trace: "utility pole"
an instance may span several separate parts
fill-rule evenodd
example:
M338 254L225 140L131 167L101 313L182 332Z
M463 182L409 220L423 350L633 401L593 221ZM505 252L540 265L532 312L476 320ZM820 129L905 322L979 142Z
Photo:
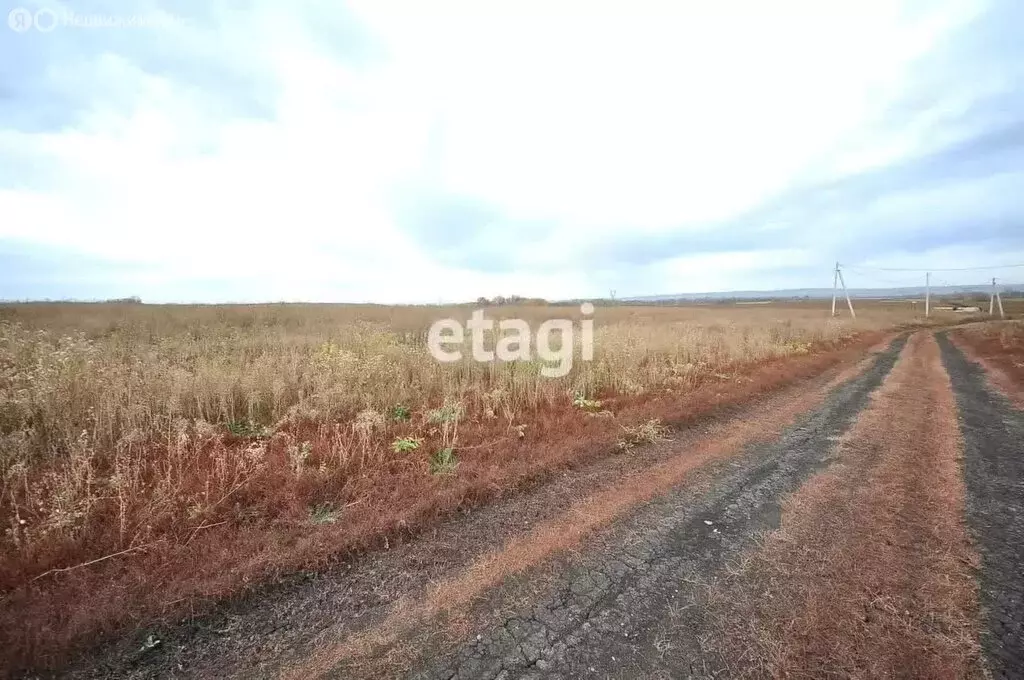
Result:
M851 318L856 319L856 317L850 296L846 287L844 278L837 262L836 273L843 290L851 316ZM833 298L833 306L835 300Z
M836 309L837 291L839 272L839 263L840 262L836 261L834 270L833 289L831 312L831 316L834 317L836 316Z
M925 314L927 318L930 314L930 272L926 272L926 287L925 310Z
M1003 306L1001 300L1001 296L996 286L996 279L992 278L992 292L990 298L990 309L989 311L990 317L993 313L993 301L997 304L999 310L1000 318L1004 320L1005 316Z

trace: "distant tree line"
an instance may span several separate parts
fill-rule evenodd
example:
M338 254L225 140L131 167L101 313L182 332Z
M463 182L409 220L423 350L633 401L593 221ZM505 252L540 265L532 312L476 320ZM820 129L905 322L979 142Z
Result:
M46 298L42 299L0 300L0 302L7 304L143 304L142 299L136 295L131 297L107 299L76 299L72 298L56 299Z
M548 305L548 301L542 298L529 298L517 295L503 296L498 295L493 298L481 297L477 298L476 304L482 306L522 305Z

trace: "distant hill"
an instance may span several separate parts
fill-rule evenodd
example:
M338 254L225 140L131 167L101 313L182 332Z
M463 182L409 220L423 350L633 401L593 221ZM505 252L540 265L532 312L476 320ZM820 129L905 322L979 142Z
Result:
M731 291L696 293L687 293L641 296L621 298L622 302L712 301L725 300L781 300L804 299L830 299L833 293L833 288L806 288L763 291ZM925 294L925 286L912 286L892 288L849 288L850 297L858 299L923 298ZM987 297L991 290L991 286L979 285L968 285L964 286L931 286L932 297L941 297L969 295L974 296L982 295ZM1003 297L1015 297L1023 295L1021 285L1000 286L1000 292ZM838 292L842 297L842 289Z

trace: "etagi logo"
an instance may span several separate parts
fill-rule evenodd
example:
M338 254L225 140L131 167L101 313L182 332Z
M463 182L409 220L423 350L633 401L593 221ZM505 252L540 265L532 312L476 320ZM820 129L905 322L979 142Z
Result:
M527 321L520 319L504 319L498 322L498 338L493 349L485 348L485 333L494 333L495 320L486 318L483 310L475 310L464 328L460 321L450 318L437 321L429 328L427 345L430 354L440 362L454 362L463 360L461 348L465 341L466 330L470 330L472 359L479 362L532 360L534 346L540 359L546 362L557 362L555 366L544 366L539 370L543 376L554 378L563 377L571 371L575 349L574 332L574 322L569 319L549 319L540 324L535 334ZM580 352L582 361L593 360L594 343L593 336L593 319L582 319L580 323ZM588 302L581 305L580 310L585 317L594 314L594 305ZM561 337L558 348L552 347L552 337L555 333Z

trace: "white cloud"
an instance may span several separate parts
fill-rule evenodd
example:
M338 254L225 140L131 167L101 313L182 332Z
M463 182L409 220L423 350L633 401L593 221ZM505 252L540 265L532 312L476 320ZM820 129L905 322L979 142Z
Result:
M922 146L874 127L879 109L905 84L909 65L977 11L972 3L948 2L923 18L911 19L899 4L883 0L825 4L807 1L697 3L429 3L357 1L350 10L374 43L374 56L354 59L321 34L315 19L327 6L256 4L250 13L212 9L210 21L175 25L165 51L204 56L264 84L270 116L249 118L218 104L227 94L132 60L154 35L119 50L98 50L71 67L53 63L45 75L60 92L91 93L70 127L30 132L0 128L0 148L55 170L41 187L0 187L0 237L151 265L147 287L172 300L187 280L221 280L258 297L429 301L511 293L555 297L603 293L607 275L595 276L581 254L591 244L623 236L676 232L731 218L807 178L808 169L835 174L893 162ZM396 202L410 190L476 200L502 216L500 223L475 227L491 241L482 251L523 266L496 269L487 262L451 262L429 247L431 237L404 224ZM738 252L666 260L645 275L663 290L756 287L759 256ZM807 244L794 242L767 256L777 267L813 260ZM551 225L527 238L515 226L524 219ZM63 40L57 32L15 36L20 40Z

